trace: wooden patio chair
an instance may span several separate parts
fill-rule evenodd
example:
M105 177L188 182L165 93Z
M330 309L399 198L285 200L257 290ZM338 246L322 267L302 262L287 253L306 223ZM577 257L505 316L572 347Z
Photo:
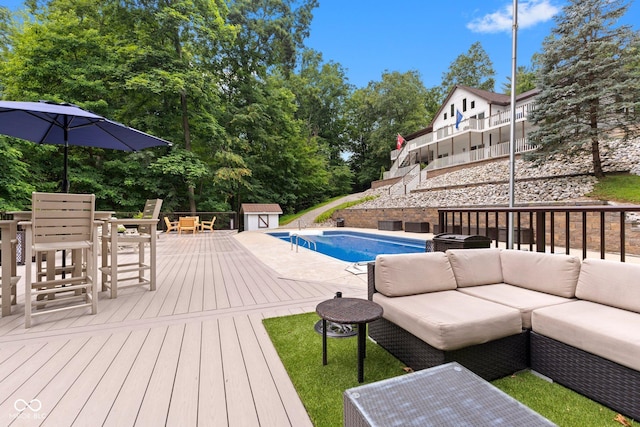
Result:
M166 227L166 232L174 231L178 231L178 221L170 221L168 217L166 216L165 215L164 220Z
M15 305L17 301L17 284L20 278L17 274L16 257L16 245L17 247L16 226L17 222L12 220L4 220L0 222L0 249L1 253L0 294L0 298L2 301L2 317L7 316L11 314L11 305Z
M178 232L179 236L183 231L190 231L195 235L197 231L197 227L196 218L194 217L181 217L180 219L179 217Z
M216 216L214 216L211 221L201 221L200 224L200 230L202 231L207 230L214 231L214 225L216 220Z
M112 249L109 256L102 256L102 290L110 289L110 298L117 298L118 287L127 286L137 286L148 285L151 291L156 290L156 247L158 219L163 199L150 199L145 204L142 218L114 219L109 220L111 232L101 237L109 242ZM133 247L138 253L138 260L124 262L118 260L119 250L127 247ZM118 226L128 226L137 227L137 232L121 234L117 232ZM150 250L149 259L146 260L145 248L148 243Z
M30 327L34 316L48 313L85 307L91 307L91 314L96 314L98 296L97 281L97 254L98 250L97 227L94 221L95 198L94 194L43 193L33 192L32 197L32 220L20 223L25 230L25 257L27 264L25 279L25 329ZM34 278L29 264L33 256L39 261L46 254L46 268L38 271ZM67 251L72 254L72 265L65 265ZM56 254L59 250L64 254L58 266Z

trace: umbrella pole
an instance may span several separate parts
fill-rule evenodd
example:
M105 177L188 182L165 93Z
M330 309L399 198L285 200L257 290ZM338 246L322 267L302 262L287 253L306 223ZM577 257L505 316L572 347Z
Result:
M70 187L68 179L68 146L65 142L64 151L64 158L63 163L64 161L63 170L62 191L62 192L67 193L69 193Z
M62 192L69 193L70 186L68 179L68 116L64 115L64 125L63 129L64 135L64 150L63 169Z
M68 179L68 116L64 115L64 144L63 169L62 192L69 193L70 186ZM66 264L66 250L62 250L62 278L64 279L66 276L65 270Z

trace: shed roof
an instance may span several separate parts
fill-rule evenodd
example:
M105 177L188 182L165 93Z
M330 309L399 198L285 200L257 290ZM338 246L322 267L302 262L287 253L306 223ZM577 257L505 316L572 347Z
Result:
M259 214L266 213L282 214L283 212L279 204L275 203L243 203L241 206L241 212L248 213L255 213Z

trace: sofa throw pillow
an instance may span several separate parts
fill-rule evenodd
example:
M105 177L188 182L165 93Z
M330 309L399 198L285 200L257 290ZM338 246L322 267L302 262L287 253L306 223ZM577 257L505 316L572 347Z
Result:
M640 265L597 259L583 259L576 292L576 296L581 299L640 313Z
M450 249L446 252L448 256L458 287L463 287L502 283L503 279L502 269L500 257L500 249L496 248L491 248L487 249Z
M502 270L505 283L566 298L574 298L581 263L578 257L569 255L533 252L520 250L502 250L501 255Z
M393 297L456 289L456 282L447 256L442 252L427 253L400 254L386 255L377 255L375 263L375 286L377 291L388 297Z

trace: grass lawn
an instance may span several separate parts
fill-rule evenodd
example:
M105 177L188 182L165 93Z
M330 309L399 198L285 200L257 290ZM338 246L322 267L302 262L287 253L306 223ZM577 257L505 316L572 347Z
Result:
M315 312L297 315L265 319L263 322L294 385L315 427L332 427L342 425L343 407L342 395L344 390L361 385L357 380L357 344L355 338L344 338L328 339L328 365L322 366L322 338L313 328L319 318ZM597 403L554 383L550 383L528 372L493 381L494 385L562 427L623 426L621 422L615 420L617 414ZM372 341L368 341L363 384L405 374L404 365Z
M593 191L587 196L604 200L609 200L627 203L640 204L640 176L629 174L619 174L615 175L608 175L596 184Z

